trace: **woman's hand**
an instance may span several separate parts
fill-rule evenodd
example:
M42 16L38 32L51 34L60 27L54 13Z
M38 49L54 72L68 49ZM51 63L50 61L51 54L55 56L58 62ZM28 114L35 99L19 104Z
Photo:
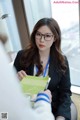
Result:
M22 70L18 72L18 77L20 81L26 76L27 76L26 72L23 70Z

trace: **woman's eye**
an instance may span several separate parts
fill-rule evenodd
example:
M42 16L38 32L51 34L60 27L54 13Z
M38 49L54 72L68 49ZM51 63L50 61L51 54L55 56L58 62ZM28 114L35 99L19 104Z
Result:
M49 35L45 35L45 37L52 37Z
M41 34L40 33L36 33L37 36L41 36Z

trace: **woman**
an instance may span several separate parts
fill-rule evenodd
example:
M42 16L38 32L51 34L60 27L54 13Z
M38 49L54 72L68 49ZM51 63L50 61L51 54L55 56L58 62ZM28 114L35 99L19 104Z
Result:
M25 50L19 51L15 60L14 65L18 73L19 79L21 80L24 76L29 75L43 76L44 77L48 75L51 79L48 88L51 92L52 94L52 111L55 116L56 120L71 120L71 108L70 110L71 102L71 98L70 100L71 93L70 89L71 85L70 80L69 68L67 59L63 54L61 50L61 32L58 23L52 18L44 18L40 20L39 20L34 27L33 31L31 35L30 43Z

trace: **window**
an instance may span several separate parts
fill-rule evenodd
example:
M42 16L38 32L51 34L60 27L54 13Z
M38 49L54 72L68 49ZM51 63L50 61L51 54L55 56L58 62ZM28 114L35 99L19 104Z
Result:
M21 49L20 39L19 36L17 27L15 17L13 8L12 4L12 0L7 0L9 1L4 0L0 0L0 16L4 15L2 14L7 14L10 16L4 19L0 20L0 34L2 32L6 34L7 34L8 38L8 40L5 47L6 47L6 50L7 52L12 51L19 51L17 50Z
M30 33L31 33L34 26L36 22L40 19L44 17L51 17L52 15L51 11L51 7L50 0L23 0L25 10L26 16L28 20L29 27Z
M80 76L79 78L80 72L80 61L79 63L80 57L80 46L79 31L79 2L78 0L72 1L68 0L70 1L65 1L61 2L60 0L56 1L57 0L51 0L52 16L53 18L57 20L60 26L62 33L62 50L66 55L68 59L70 67L71 81L72 85L80 87Z

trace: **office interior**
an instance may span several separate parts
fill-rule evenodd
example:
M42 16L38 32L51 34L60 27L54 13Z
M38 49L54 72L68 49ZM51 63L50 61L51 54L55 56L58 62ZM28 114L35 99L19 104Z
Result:
M61 44L62 50L67 57L69 62L70 67L71 83L72 84L71 88L72 92L77 94L80 95L80 76L79 78L80 72L80 32L80 0L75 0L72 4L70 0L67 4L64 0L64 3L58 3L54 0L14 0L0 0L0 34L5 33L3 34L7 34L8 38L7 42L5 45L6 51L10 57L10 63L13 63L14 60L18 51L26 47L26 44L28 44L30 35L32 31L33 27L37 21L41 18L46 17L51 17L55 18L58 22L60 26L62 34L62 42ZM59 0L58 0L58 2L61 1Z

